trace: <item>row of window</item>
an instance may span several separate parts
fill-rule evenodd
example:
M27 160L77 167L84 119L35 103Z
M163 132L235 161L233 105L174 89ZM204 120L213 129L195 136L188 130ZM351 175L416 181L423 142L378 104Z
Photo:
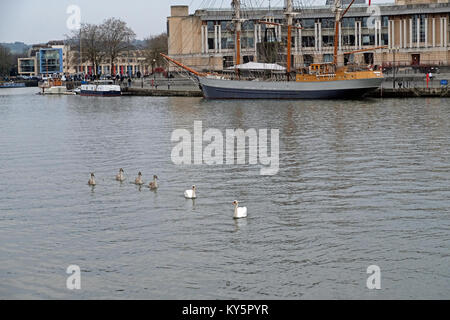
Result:
M125 66L119 65L121 66L115 66L115 69L116 73L123 74L135 74L138 72L142 71L139 65L131 66ZM92 74L94 69L90 66L77 66L76 69L79 73L85 73ZM110 66L98 66L97 69L97 74L110 74Z
M221 48L224 49L234 49L235 47L235 42L234 37L225 37L221 38ZM254 48L254 38L252 37L241 37L241 48L245 49L249 49ZM212 50L215 49L219 49L217 48L216 48L214 38L208 38L208 48Z
M335 18L324 18L320 19L295 19L293 24L301 26L305 29L315 29L315 23L318 22L321 24L322 29L334 29L335 22ZM365 17L355 18L343 18L341 24L342 28L354 28L356 21L361 21L362 28L367 28L371 22L370 17ZM221 21L217 22L213 21L207 21L207 28L209 32L214 32L215 25L220 25L222 31L234 31L234 23L230 21ZM255 22L256 21L248 20L242 23L242 31L250 31L254 30ZM388 16L381 16L381 27L387 27L389 19ZM283 23L282 19L275 19L274 22L279 23ZM261 24L261 28L265 29L267 25Z
M234 37L223 37L221 40L221 49L234 49L235 45ZM255 42L253 37L241 37L241 47L244 49L250 49L254 48ZM361 41L363 46L370 45L375 45L375 35L371 34L363 34L361 37ZM301 42L303 47L315 47L315 36L302 36ZM341 43L344 46L355 46L355 35L343 35ZM334 36L326 36L322 36L322 47L334 46ZM377 45L388 45L388 34L384 32L381 36L381 42ZM216 49L215 44L214 38L208 38L208 49L212 50ZM292 43L294 47L294 39Z

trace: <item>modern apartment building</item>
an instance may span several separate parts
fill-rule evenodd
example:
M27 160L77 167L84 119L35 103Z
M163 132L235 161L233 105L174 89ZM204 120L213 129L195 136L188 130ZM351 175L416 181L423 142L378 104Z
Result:
M67 73L71 70L67 59L69 48L65 46L63 41L50 41L49 43L34 45L29 49L27 58L18 58L18 71L19 75L35 76L39 75Z
M38 76L37 61L36 57L31 57L29 58L19 58L18 61L18 74L24 76Z

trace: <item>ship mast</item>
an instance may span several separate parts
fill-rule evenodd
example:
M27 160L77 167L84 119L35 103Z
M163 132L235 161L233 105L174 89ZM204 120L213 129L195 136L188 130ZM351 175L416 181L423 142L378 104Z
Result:
M293 7L292 0L285 0L285 13L287 21L287 26L288 30L287 35L287 69L288 80L289 80L291 69L291 61L292 39L292 35L293 15L294 15L293 11Z
M334 48L333 63L335 67L337 67L338 59L338 38L340 37L339 26L342 19L354 2L356 0L352 0L346 9L342 12L342 1L340 0L335 0L334 3L334 7L333 11L335 12L335 27L334 44Z
M234 10L234 18L233 20L235 24L235 39L236 37L235 46L235 50L236 54L235 65L236 66L241 64L241 29L242 25L240 5L240 0L233 0L232 2L232 6ZM238 72L238 70L236 67L236 72Z
M341 0L335 0L334 4L335 22L334 46L333 63L337 68L338 58L338 38L340 35L339 31L340 19L341 21L342 5Z

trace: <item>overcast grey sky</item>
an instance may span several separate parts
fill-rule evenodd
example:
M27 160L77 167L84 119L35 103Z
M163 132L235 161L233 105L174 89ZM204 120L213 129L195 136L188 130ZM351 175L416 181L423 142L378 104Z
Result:
M117 17L127 22L130 27L135 31L138 39L142 39L151 35L158 34L166 30L166 17L170 15L170 5L190 5L191 12L198 8L211 7L229 7L232 0L0 0L0 42L12 42L19 41L31 44L63 39L69 31L66 26L66 22L69 16L66 12L69 5L77 5L81 10L81 22L90 23L100 23L105 19L111 17ZM326 0L295 0L307 4L324 4ZM255 6L261 4L266 5L269 0L252 0L247 2ZM283 6L284 0L271 0L272 6ZM374 3L392 2L394 0L373 0Z

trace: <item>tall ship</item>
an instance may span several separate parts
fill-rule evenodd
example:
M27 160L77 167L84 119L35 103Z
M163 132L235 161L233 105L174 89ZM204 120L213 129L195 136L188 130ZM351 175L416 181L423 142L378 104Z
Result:
M368 68L349 66L338 66L338 48L339 24L356 0L351 1L345 10L342 6L342 0L335 0L332 9L335 15L334 34L334 44L333 61L328 63L312 63L308 67L292 69L292 32L296 29L302 29L302 25L293 25L294 16L299 13L293 10L293 0L285 0L285 24L276 23L271 21L258 21L263 24L287 28L286 67L283 75L277 78L251 75L244 75L241 63L241 30L244 19L241 18L241 0L232 0L232 6L234 14L233 21L235 28L235 60L234 73L230 74L206 73L199 72L177 61L166 55L162 54L164 58L187 71L196 77L205 99L325 99L348 98L359 98L379 88L383 80L383 72ZM358 52L378 49L383 47L377 47L372 49L358 50Z

